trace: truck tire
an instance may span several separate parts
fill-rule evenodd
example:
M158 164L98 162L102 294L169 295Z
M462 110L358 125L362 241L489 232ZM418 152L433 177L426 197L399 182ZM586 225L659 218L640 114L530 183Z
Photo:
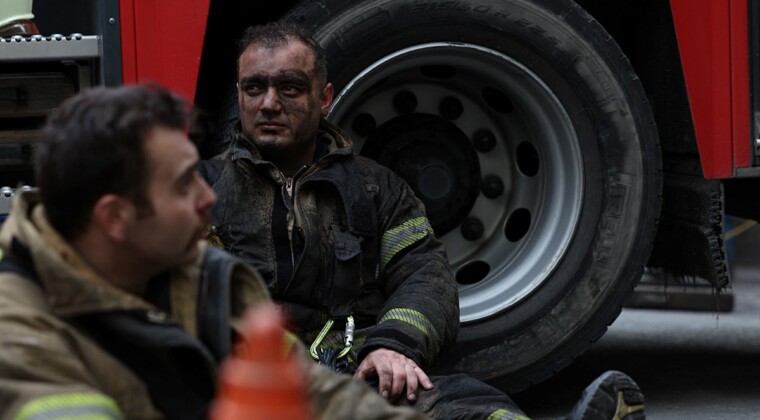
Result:
M654 120L645 93L628 61L610 35L580 7L570 0L346 1L302 1L284 19L310 28L328 55L330 78L337 90L329 118L352 136L356 151L373 158L400 174L423 200L437 236L444 242L459 285L462 328L456 345L439 363L438 372L463 371L512 392L543 380L568 365L605 332L640 279L652 245L661 204L661 158Z

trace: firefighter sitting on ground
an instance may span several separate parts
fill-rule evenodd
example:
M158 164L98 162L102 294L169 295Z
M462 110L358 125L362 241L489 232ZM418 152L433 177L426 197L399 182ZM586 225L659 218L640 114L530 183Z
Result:
M347 134L322 118L333 101L333 86L327 82L325 55L317 43L300 29L280 23L248 28L239 44L237 85L240 120L225 152L203 164L201 170L220 198L212 211L211 241L256 267L265 279L273 297L290 316L302 340L310 346L311 356L336 369L353 373L355 377L372 381L382 395L393 401L401 399L434 418L521 418L525 416L506 394L466 375L429 377L424 371L456 340L459 324L457 289L442 245L434 236L423 207L406 184L388 169L353 153ZM631 406L633 417L643 418L643 397L632 379L619 372L607 372L594 383L572 414L580 418L595 409L596 418L610 418Z

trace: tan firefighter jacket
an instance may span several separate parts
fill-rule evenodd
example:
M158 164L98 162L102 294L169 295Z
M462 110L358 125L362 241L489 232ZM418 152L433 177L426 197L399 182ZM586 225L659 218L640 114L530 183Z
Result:
M229 349L231 338L221 333L227 328L215 328L204 306L213 287L203 283L209 278L200 260L153 281L166 286L156 300L167 303L168 310L113 287L89 267L47 222L35 192L23 192L14 200L12 213L0 231L0 246L7 259L22 262L22 269L0 272L0 418L77 418L81 417L150 419L169 418L203 418L216 390L216 365ZM308 376L308 385L318 417L327 419L354 418L370 419L421 418L419 414L407 408L390 406L367 386L344 375L338 375L307 361L303 348L297 347ZM249 305L270 300L265 287L256 272L239 263L229 265L229 293L220 295L227 303L231 324ZM205 259L211 258L203 243L199 243Z

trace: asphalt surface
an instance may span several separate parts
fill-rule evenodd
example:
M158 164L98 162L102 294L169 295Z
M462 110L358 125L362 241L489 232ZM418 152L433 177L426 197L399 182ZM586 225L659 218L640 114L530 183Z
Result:
M513 396L518 405L533 419L556 419L567 413L579 397L584 387L605 370L614 369L624 371L635 379L645 394L647 419L760 419L760 258L754 259L755 249L760 250L760 241L749 238L750 247L742 250L741 261L734 263L733 280L734 309L730 312L625 308L603 337L574 363L551 379ZM753 235L760 240L760 231Z

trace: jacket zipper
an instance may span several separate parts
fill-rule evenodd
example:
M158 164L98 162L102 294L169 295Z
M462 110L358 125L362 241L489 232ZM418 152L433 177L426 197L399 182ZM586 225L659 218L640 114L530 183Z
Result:
M295 252L293 242L293 232L295 223L296 211L295 188L297 179L308 167L307 165L303 165L292 177L286 177L280 171L280 175L284 180L289 200L290 198L292 213L288 212L287 222L288 236L291 254L291 262L293 269L293 277L295 276L296 268ZM285 289L286 290L289 288L290 280Z

